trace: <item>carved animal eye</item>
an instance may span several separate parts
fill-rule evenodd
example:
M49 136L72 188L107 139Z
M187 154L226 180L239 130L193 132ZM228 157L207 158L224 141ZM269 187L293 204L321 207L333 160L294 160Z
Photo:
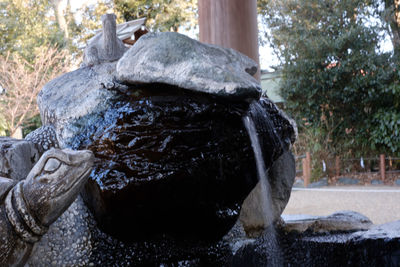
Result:
M58 160L54 158L50 158L46 163L44 169L47 172L53 172L59 168L61 164L62 163Z

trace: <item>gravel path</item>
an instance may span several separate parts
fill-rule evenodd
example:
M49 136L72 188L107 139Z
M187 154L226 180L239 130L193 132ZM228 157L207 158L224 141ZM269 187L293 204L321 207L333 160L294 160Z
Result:
M375 224L380 224L400 220L400 187L368 186L333 186L313 189L293 189L289 202L283 214L288 215L302 214L315 215L328 215L340 210L351 210L356 211L368 217Z

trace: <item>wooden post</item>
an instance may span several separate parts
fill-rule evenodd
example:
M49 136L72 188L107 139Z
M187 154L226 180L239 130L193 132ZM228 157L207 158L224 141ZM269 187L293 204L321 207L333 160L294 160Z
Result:
M341 157L337 156L335 158L335 174L336 176L340 176L340 158Z
M386 176L385 167L385 156L384 154L380 154L380 172L382 181L385 181Z
M306 152L307 166L307 170L308 184L310 183L311 177L311 156L310 152Z
M198 0L199 24L199 38L201 42L219 45L228 48L232 48L246 55L254 60L259 64L258 37L257 14L257 0ZM254 76L258 79L260 78L260 73L258 69L258 73Z
M303 175L304 185L306 188L309 184L308 168L307 159L305 158L303 158L302 161Z

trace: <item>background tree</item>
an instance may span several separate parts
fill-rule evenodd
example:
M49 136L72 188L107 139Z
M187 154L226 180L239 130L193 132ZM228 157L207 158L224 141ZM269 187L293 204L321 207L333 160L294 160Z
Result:
M48 44L56 44L60 47L64 46L63 34L60 30L50 12L51 8L50 3L46 0L39 0L35 1L31 0L6 0L0 2L0 54L5 55L16 52L21 56L28 60L33 59L37 50L36 48Z
M13 134L20 125L26 130L32 130L40 126L40 119L38 115L36 104L36 94L47 81L60 73L59 71L66 68L65 64L70 63L69 56L77 51L77 47L73 45L75 36L79 31L72 14L69 5L60 0L2 0L0 4L0 83L6 89L6 94L0 94L0 135Z
M380 13L382 16L383 20L387 23L388 27L388 32L391 38L392 43L394 50L394 54L397 61L399 61L400 55L400 1L398 0L383 0L384 8Z
M107 12L111 12L117 14L117 23L121 23L127 21L146 17L146 27L154 32L161 31L178 31L179 29L183 29L187 30L192 29L197 26L197 0L102 0L93 5L87 5L82 8L84 14L81 26L83 33L80 43L86 42L89 38L93 36L94 30L101 29L101 15Z
M377 16L377 3L363 0L288 0L284 1L268 0L259 2L264 22L268 25L270 31L267 36L280 59L283 76L282 88L289 109L296 118L303 134L312 134L317 135L313 140L325 140L319 144L324 144L323 150L332 155L336 153L362 154L375 151L375 149L390 150L396 153L400 152L400 142L399 98L398 75L390 53L379 53L379 43L383 30Z
M143 17L147 17L147 26L153 31L177 31L181 27L185 27L189 29L193 27L197 24L197 0L115 0L115 7L117 11L121 13L121 14L126 21Z
M0 96L0 124L3 123L3 131L5 130L8 135L13 135L18 127L21 127L24 123L27 128L31 119L39 114L36 102L36 96L45 83L68 70L68 56L65 50L61 51L54 47L41 47L37 53L32 63L17 54L13 54L9 53L5 56L0 56L0 86L6 90Z
M147 17L147 27L154 31L178 30L179 27L193 27L196 21L197 0L141 0L137 1L119 0L110 0L98 1L95 5L83 6L81 12L82 21L77 23L68 0L2 0L0 4L0 59L1 71L0 84L7 88L6 95L1 95L0 108L0 135L7 133L12 134L18 126L23 126L26 131L40 126L40 121L37 116L36 95L45 82L57 75L71 60L63 61L61 57L73 56L74 65L79 65L80 57L88 39L93 35L95 30L101 28L100 16L105 13L113 12L117 14L117 22L121 23L127 20L143 17ZM55 58L49 58L50 54Z

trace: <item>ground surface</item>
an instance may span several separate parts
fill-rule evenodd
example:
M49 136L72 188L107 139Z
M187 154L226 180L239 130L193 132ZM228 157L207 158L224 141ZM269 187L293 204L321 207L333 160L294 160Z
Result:
M312 215L328 215L340 210L351 210L356 211L368 217L375 224L380 224L400 220L400 186L329 186L325 187L312 189L294 188L287 206L283 213L285 215L305 214Z

